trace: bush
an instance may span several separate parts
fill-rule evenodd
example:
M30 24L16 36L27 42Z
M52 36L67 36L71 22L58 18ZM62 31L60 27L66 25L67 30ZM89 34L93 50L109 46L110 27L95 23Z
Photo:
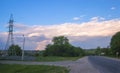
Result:
M8 50L8 55L11 56L16 55L17 56L21 56L22 55L22 51L20 47L17 45L11 45Z

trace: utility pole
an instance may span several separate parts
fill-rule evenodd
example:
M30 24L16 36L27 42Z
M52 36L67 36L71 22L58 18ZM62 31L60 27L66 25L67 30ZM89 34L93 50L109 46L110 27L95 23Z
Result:
M22 60L24 60L24 50L25 40L25 36L23 34L23 44L22 55Z

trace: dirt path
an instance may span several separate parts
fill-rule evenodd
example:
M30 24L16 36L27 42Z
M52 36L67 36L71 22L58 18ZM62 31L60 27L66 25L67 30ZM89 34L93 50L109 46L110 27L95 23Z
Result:
M70 73L99 73L99 71L94 68L91 64L90 62L89 64L88 57L84 57L76 61L66 61L52 62L30 62L26 61L28 62L24 61L0 61L0 63L5 64L17 64L30 65L49 65L60 66L67 67L70 71Z

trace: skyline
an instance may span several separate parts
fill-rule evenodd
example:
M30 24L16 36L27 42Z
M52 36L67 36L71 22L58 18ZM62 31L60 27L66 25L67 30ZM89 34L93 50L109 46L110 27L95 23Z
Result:
M110 40L112 36L113 35L117 32L120 31L120 6L119 4L120 0L115 0L117 1L111 0L92 0L94 1L86 0L50 0L52 1L46 0L35 0L37 1L31 0L1 0L0 3L0 9L2 9L0 16L1 16L0 23L1 26L0 31L1 36L0 38L0 42L4 45L6 40L8 28L5 27L9 24L8 23L10 14L12 13L14 17L14 32L15 42L21 45L21 37L23 34L25 35L27 40L26 43L26 47L24 48L32 50L33 49L38 49L43 50L47 44L51 43L51 39L55 36L58 36L63 35L69 38L71 44L75 45L76 46L84 48L84 49L95 48L98 46L102 47L106 47L109 46Z

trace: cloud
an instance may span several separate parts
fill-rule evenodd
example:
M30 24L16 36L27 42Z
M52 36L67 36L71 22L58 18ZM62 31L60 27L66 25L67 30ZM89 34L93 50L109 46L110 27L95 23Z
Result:
M115 10L117 8L115 7L111 7L111 10Z
M41 42L37 42L37 46L36 46L35 50L44 50L46 46L46 45L50 43L50 40L45 40Z
M82 16L74 17L73 16L72 20L76 21L80 20L87 15L80 15Z
M28 26L23 24L15 23L14 25L14 29L15 28L23 30L28 28Z
M89 48L93 49L98 47L99 46L103 48L107 47L107 45L108 47L110 42L111 36L97 37L90 37L84 36L86 37L76 37L80 39L81 38L85 40L80 41L82 40L75 40L71 43L74 45L77 46L81 45L79 46L85 49L89 49ZM89 46L89 47L88 48L88 46Z
M74 21L79 20L81 19L78 17L74 17L73 20L76 20Z
M93 17L92 16L91 21L98 21L98 17Z
M105 20L105 18L97 16L98 17L93 17L89 20L94 21L101 21Z
M13 37L22 36L24 34L26 38L26 49L30 49L43 50L47 44L51 43L51 41L54 36L58 36L63 35L69 38L71 44L72 43L74 45L78 46L82 46L82 48L90 48L94 47L99 46L100 42L101 43L100 47L101 46L109 45L108 41L109 41L111 36L117 32L120 31L120 19L105 20L104 18L100 17L93 17L89 22L77 23L67 23L52 25L41 26L39 25L28 26L24 25L19 25L19 27L16 27L16 29L19 28L19 30L14 32L15 36ZM15 42L21 43L21 47L22 46L22 42L20 42L21 39L21 41L24 39L22 37L14 39L16 40ZM98 45L94 43L96 43L99 42L99 44ZM109 37L109 40L105 40L105 38L108 39ZM97 41L98 38L98 40L100 39L101 41ZM101 44L104 42L106 44ZM2 34L2 35L6 35L4 34L6 33ZM104 38L101 37L106 37ZM90 43L92 42L93 44Z

